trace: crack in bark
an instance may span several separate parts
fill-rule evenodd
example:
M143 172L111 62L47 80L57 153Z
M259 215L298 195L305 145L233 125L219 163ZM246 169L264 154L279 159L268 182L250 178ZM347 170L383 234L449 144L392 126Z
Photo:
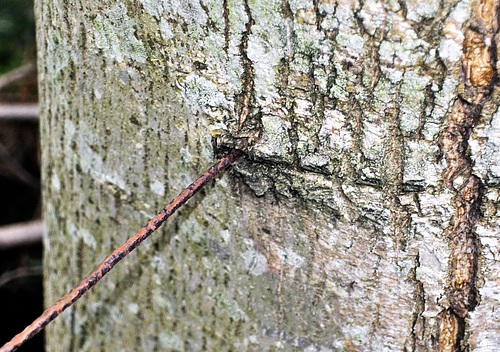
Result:
M228 54L229 47L230 41L230 26L229 13L228 0L223 0L223 10L224 28L224 32L225 44L223 49L226 54L226 57Z
M455 193L454 202L456 210L452 225L445 230L451 249L449 267L449 284L447 291L449 306L438 315L437 336L439 351L462 351L465 347L464 334L466 316L479 304L479 295L477 287L478 260L480 252L480 241L474 230L481 216L480 210L483 184L481 179L473 173L473 163L469 153L469 138L478 120L484 104L490 99L494 86L497 82L496 61L496 35L498 31L498 3L494 0L480 0L466 29L463 47L462 82L459 95L456 99L448 116L445 128L440 134L439 143L440 150L446 162L443 178L445 185Z
M254 22L248 0L244 0L244 8L248 18L248 20L245 26L245 30L242 35L239 48L244 72L242 79L242 84L243 88L239 98L241 105L241 110L239 120L239 128L241 129L250 112L250 105L252 97L254 93L254 70L252 61L248 58L248 46L249 36L251 35Z
M417 271L420 266L420 253L416 254L414 265L410 271L409 278L414 286L413 299L415 306L413 310L413 315L411 323L411 333L409 339L409 350L405 347L404 352L412 351L413 352L420 351L426 348L425 343L426 319L424 315L426 303L425 296L425 290L423 282L418 279Z
M315 21L316 29L319 31L321 31L321 26L323 18L323 16L319 9L319 0L313 0L314 11L315 15Z

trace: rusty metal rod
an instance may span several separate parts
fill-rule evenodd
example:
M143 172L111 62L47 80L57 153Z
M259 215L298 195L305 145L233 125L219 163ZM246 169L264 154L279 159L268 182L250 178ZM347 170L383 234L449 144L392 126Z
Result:
M116 249L93 271L75 287L52 306L44 311L41 316L34 321L10 341L0 348L0 352L9 352L14 351L29 339L39 332L66 309L72 305L84 294L88 291L107 273L120 261L132 251L136 248L158 228L180 207L184 204L195 194L208 183L219 175L241 156L241 152L237 150L233 150L210 168L207 172L187 187L142 228L122 245Z

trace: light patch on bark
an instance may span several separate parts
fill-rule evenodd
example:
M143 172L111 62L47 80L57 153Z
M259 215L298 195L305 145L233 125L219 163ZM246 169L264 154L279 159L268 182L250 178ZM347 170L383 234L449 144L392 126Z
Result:
M205 78L192 73L187 76L184 82L179 83L179 88L183 91L186 101L197 111L209 114L213 108L220 108L228 107L228 102L223 93L218 90L218 86Z
M103 50L104 55L109 58L119 62L123 62L125 58L129 58L135 61L142 63L146 62L147 56L146 50L140 40L137 39L135 32L136 31L133 20L127 14L127 10L122 3L118 3L106 11L104 17L99 13L94 20L96 46Z

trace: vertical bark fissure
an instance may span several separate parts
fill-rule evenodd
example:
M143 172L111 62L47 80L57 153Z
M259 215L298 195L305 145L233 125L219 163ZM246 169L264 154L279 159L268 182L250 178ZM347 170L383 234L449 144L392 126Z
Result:
M426 297L424 289L424 283L418 279L417 271L420 266L420 254L416 253L414 265L410 272L409 278L413 284L414 288L413 297L414 306L411 324L411 333L409 338L410 350L411 352L419 351L426 347L424 338L426 329L425 317L424 315L426 303Z
M224 37L225 39L224 52L228 55L229 46L230 42L230 28L229 11L228 0L223 0L223 8L224 28Z
M248 0L244 0L244 8L248 18L248 20L245 26L245 30L242 35L239 48L244 72L243 71L242 84L242 91L240 96L241 110L239 118L239 128L241 129L248 116L250 113L250 108L252 97L254 93L254 71L253 64L248 55L248 44L254 22Z
M400 114L399 105L401 87L402 81L397 86L393 108L387 112L387 121L389 138L387 142L389 154L387 158L387 173L386 171L387 193L391 202L391 208L390 212L394 229L394 233L398 253L401 249L401 245L403 240L402 235L403 231L409 220L409 216L401 203L399 196L403 182L403 178L404 162L402 152L404 149L404 141L399 123Z
M321 31L321 26L323 18L319 8L319 0L313 0L313 3L315 15L315 21L316 29L319 31Z
M480 240L475 232L475 228L481 217L480 211L483 183L481 179L473 173L473 163L469 153L469 139L478 121L483 107L490 99L497 80L496 63L496 35L498 31L498 4L493 0L480 0L475 8L471 19L464 32L462 80L459 94L455 101L439 139L440 150L446 162L446 166L443 177L446 186L456 194L453 201L456 210L452 223L445 231L451 250L449 264L449 282L447 290L449 306L438 315L438 343L440 351L460 351L464 349L465 318L478 304L477 274L480 249Z

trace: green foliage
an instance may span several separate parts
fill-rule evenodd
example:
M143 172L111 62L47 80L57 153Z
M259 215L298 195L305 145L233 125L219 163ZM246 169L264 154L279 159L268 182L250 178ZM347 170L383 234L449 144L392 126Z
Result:
M31 60L35 57L35 27L33 11L33 0L0 0L0 74L4 73L22 64Z

